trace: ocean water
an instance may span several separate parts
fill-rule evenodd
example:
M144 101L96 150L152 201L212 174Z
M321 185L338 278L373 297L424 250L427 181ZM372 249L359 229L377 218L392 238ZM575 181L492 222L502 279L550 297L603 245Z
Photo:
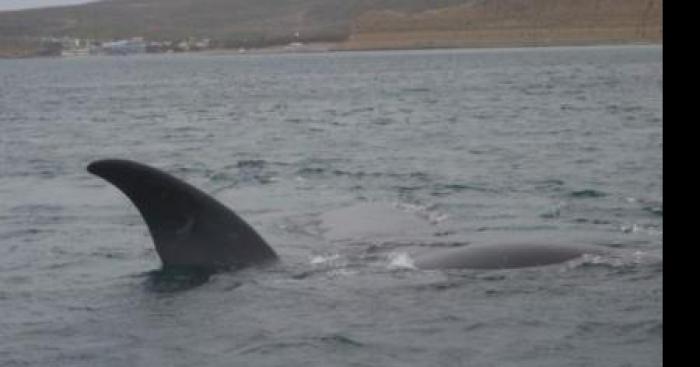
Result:
M0 366L662 366L663 225L662 170L662 49L656 46L366 52L265 55L172 55L0 60ZM159 273L160 264L141 216L120 191L84 170L89 161L107 157L127 158L157 166L211 193L254 226L282 258L277 264L214 275L205 283L185 284ZM484 241L541 237L566 242L584 242L612 250L608 254L545 267L510 270L423 271L410 267L414 250L427 252ZM378 214L373 230L348 232L342 221L329 230L322 219L341 209L387 207L425 223L404 229Z

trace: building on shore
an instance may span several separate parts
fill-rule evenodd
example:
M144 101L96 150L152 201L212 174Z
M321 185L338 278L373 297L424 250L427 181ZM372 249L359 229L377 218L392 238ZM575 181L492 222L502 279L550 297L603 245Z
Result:
M145 53L147 49L147 44L142 37L136 37L126 40L122 40L107 42L102 43L100 48L102 53L108 55L125 55L134 54Z

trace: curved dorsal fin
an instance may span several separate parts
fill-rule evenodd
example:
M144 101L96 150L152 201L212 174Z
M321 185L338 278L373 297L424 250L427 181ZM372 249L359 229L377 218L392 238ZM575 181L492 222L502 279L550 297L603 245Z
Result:
M253 228L232 211L212 197L191 185L160 170L134 161L115 159L94 161L88 165L88 171L110 182L122 191L139 210L149 229L157 251L164 266L191 266L212 268L225 267L238 267L277 258L274 251Z

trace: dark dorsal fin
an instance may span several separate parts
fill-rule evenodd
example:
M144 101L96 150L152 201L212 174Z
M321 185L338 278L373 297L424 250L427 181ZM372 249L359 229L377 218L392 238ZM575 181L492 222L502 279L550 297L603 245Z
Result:
M191 185L160 170L137 162L115 159L94 161L87 167L88 171L110 182L122 191L139 210L149 229L159 256L165 266L189 266L213 268L243 266L277 258L276 254L255 230L232 211L212 197Z

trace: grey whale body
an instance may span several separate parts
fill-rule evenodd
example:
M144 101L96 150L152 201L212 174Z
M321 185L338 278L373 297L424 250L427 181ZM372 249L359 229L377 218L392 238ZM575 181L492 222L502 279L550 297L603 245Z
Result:
M267 262L278 258L277 254L254 229L231 210L209 195L189 184L161 170L133 161L118 159L107 159L92 162L87 166L88 171L110 182L125 194L138 209L148 227L156 249L164 267L175 267L180 266L213 269L229 269ZM480 245L468 245L460 248L437 250L415 258L414 266L421 269L493 269L516 268L547 265L568 261L586 254L596 254L603 251L594 246L580 246L529 242Z
M564 262L578 258L585 254L601 254L601 250L593 246L550 244L544 243L525 242L521 243L507 243L475 245L467 245L462 248L438 251L417 258L414 264L417 268L424 269L509 269L550 265Z

